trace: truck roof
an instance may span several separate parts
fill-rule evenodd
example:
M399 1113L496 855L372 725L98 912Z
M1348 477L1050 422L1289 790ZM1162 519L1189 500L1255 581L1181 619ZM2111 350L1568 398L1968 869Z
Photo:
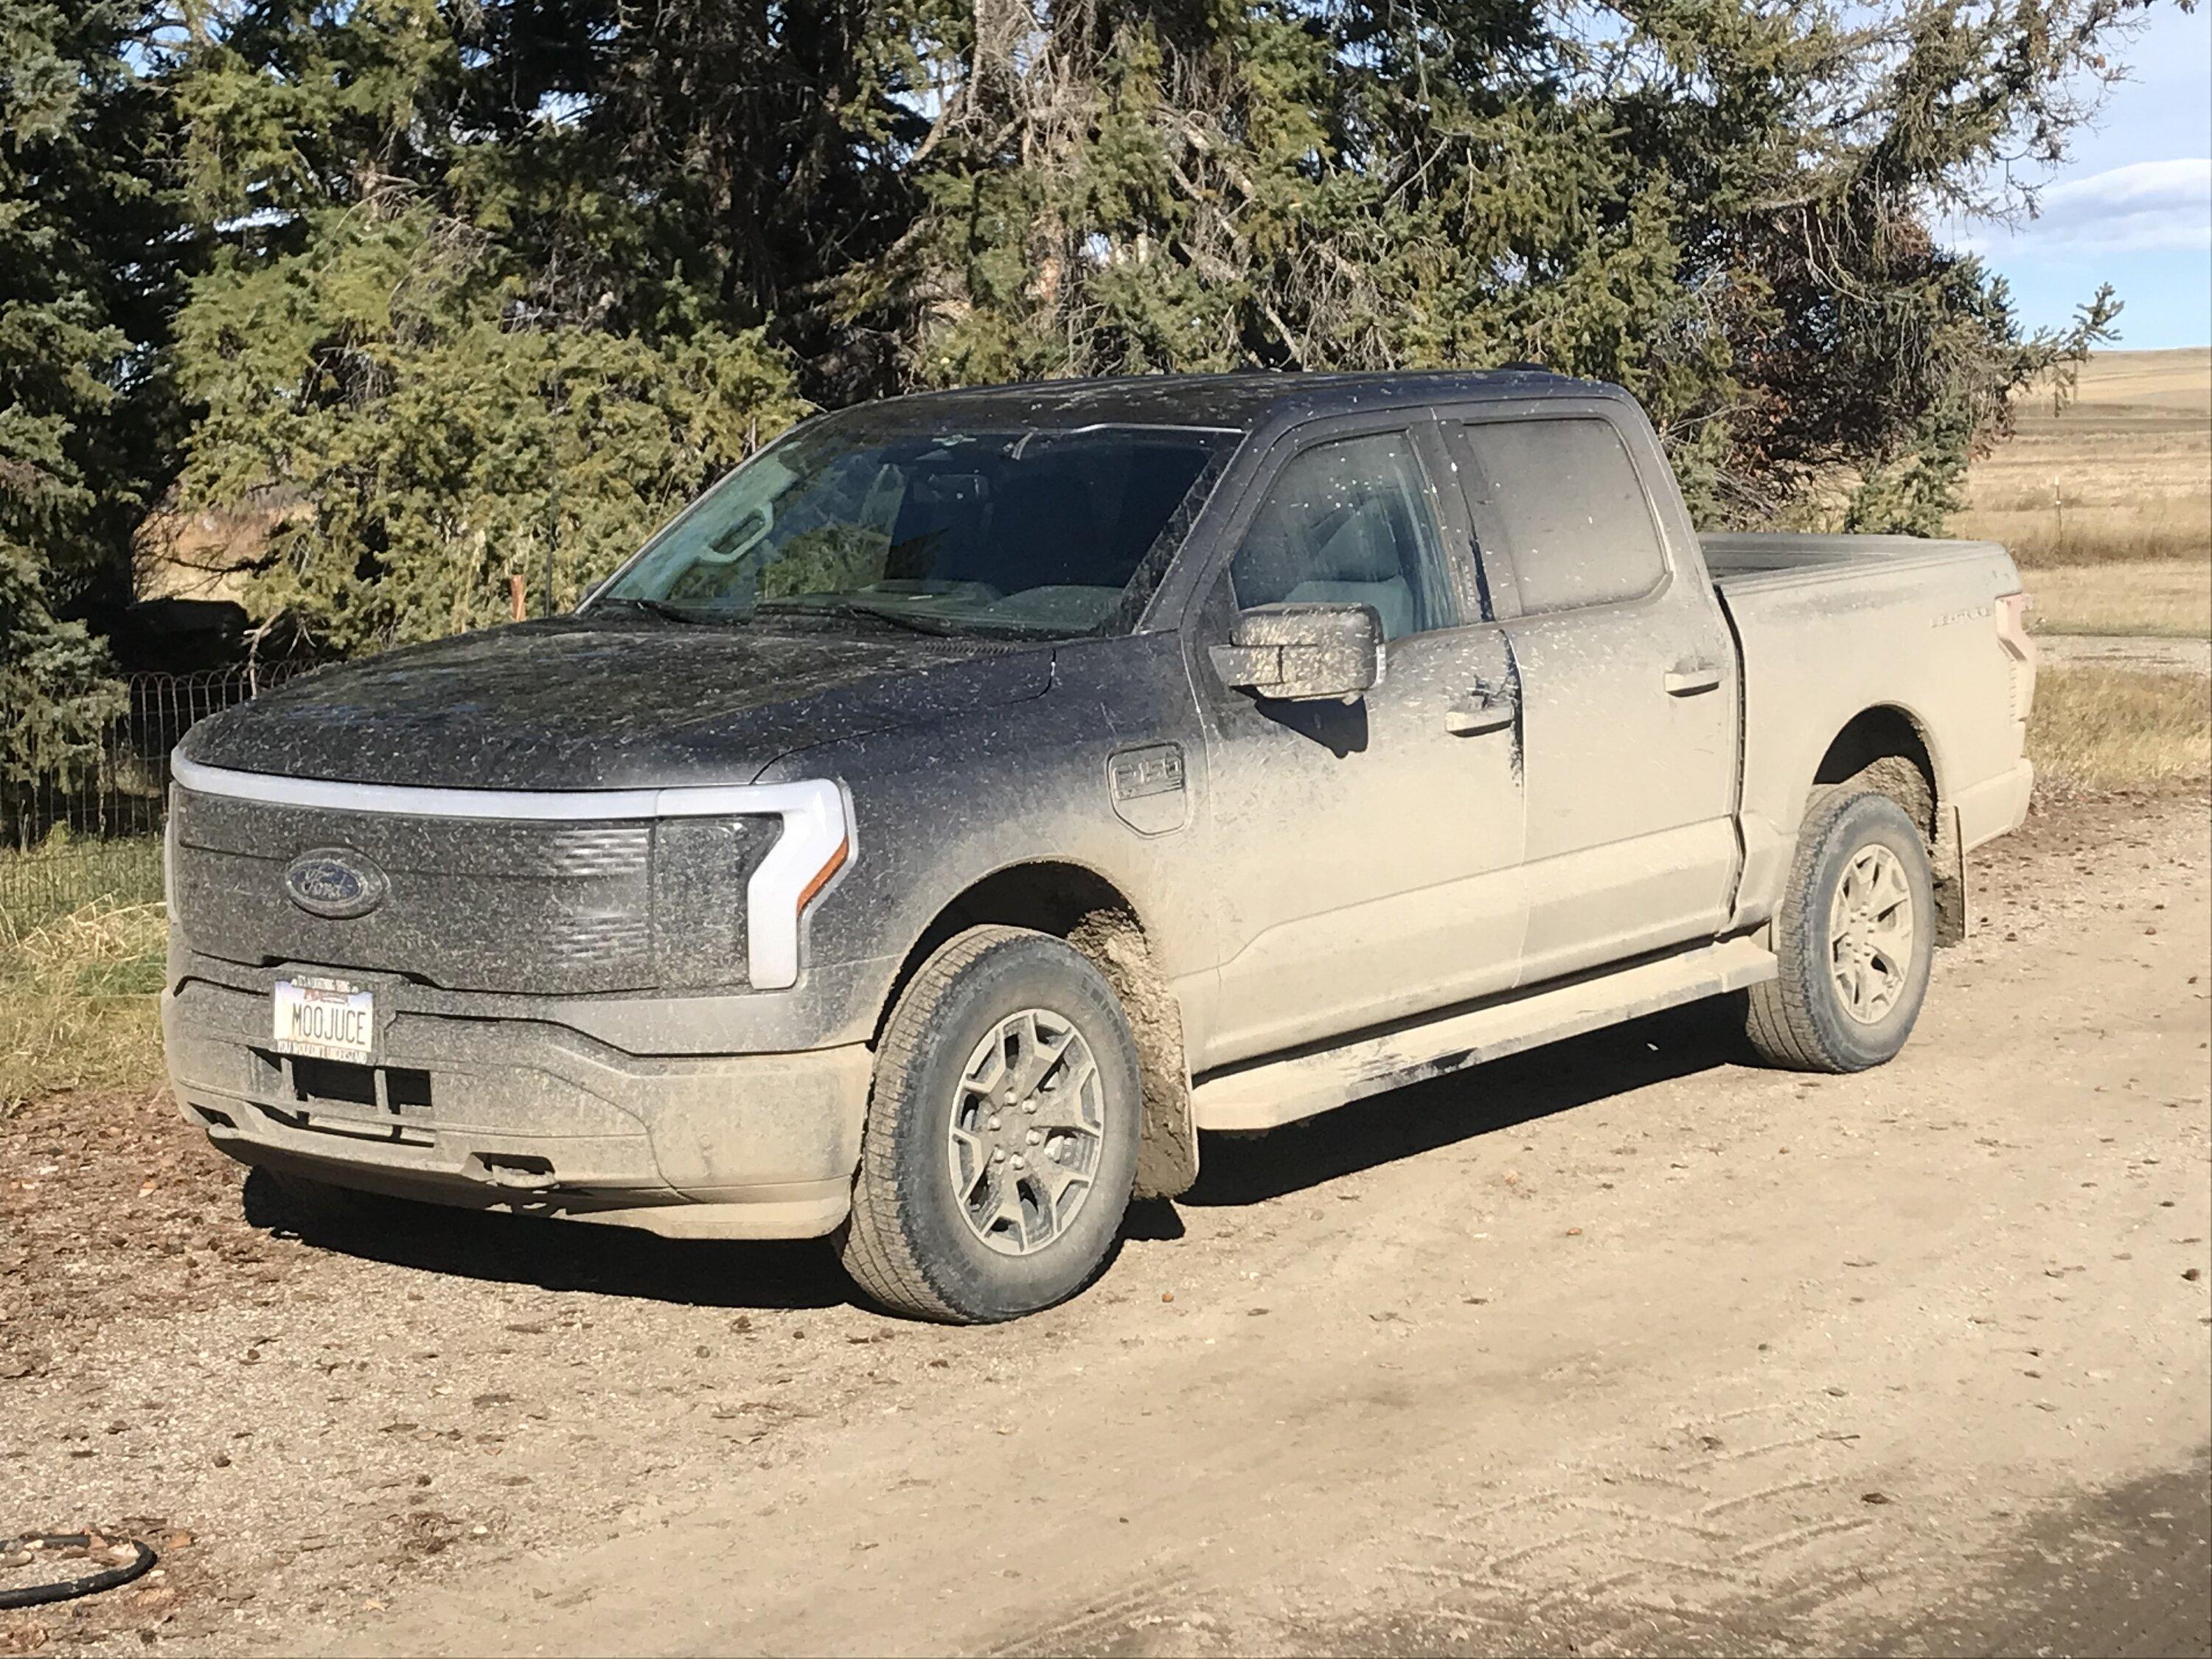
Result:
M1615 388L1532 368L1518 367L1495 370L1345 373L1247 371L1208 374L1167 374L1042 381L916 393L867 407L915 418L1097 422L1215 427L1250 432L1295 420L1375 409L1500 398L1620 395Z

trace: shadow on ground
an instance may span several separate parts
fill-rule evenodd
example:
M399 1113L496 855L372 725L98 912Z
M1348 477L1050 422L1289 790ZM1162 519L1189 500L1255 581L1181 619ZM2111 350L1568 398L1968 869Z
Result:
M1744 1059L1741 1029L1721 1005L1664 1013L1383 1095L1263 1134L1206 1136L1199 1184L1179 1200L1133 1204L1123 1233L1127 1240L1173 1241L1185 1231L1176 1208L1251 1206L1664 1080L1690 1076ZM343 1193L309 1200L258 1169L249 1173L243 1194L248 1223L321 1248L401 1267L469 1278L692 1305L745 1309L834 1307L857 1299L829 1243L670 1240L630 1229L466 1211Z
M708 1307L741 1309L820 1309L852 1303L854 1294L827 1241L730 1242L666 1239L633 1229L464 1210L363 1194L337 1194L327 1203L304 1199L258 1168L249 1172L243 1189L246 1219L255 1226L295 1236L307 1244L392 1265L483 1280Z
M1661 1082L1677 1079L1749 1060L1739 1019L1723 1000L1640 1019L1364 1100L1262 1134L1209 1135L1202 1142L1200 1178L1178 1202L1193 1206L1237 1206L1262 1202Z

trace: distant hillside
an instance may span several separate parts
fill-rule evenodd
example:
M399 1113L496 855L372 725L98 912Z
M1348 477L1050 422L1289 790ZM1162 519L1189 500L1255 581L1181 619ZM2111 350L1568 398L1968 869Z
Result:
M2080 376L2079 392L2081 403L2199 414L2212 419L2212 347L2157 351L2114 351L2094 353Z
M2095 353L2081 372L2076 399L2055 416L2048 395L2029 394L2020 405L2015 434L1974 465L1968 482L1968 510L1954 518L1953 532L2001 540L2027 565L2100 564L2113 562L2186 561L2201 567L2212 546L2212 349ZM2154 580L2203 586L2194 574L2169 573Z

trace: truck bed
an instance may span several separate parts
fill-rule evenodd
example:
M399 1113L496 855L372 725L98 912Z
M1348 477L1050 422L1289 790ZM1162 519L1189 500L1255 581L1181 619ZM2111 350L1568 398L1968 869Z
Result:
M2002 557L2005 550L1991 542L1896 536L1836 535L1766 532L1701 536L1700 541L1708 569L1717 586L1732 593L1883 571L1917 570L1959 562L1963 556Z
M1846 724L1866 710L1886 709L1905 720L1925 746L1941 798L1961 809L1960 831L1967 846L2013 826L2021 781L2018 769L2029 666L2009 655L1998 640L1998 599L2020 589L2016 569L2001 545L1987 542L1884 537L1752 534L1701 538L1709 570L1740 643L1744 675L1741 817L1746 860L1744 890L1755 903L1778 898L1808 790L1807 756L1819 756Z

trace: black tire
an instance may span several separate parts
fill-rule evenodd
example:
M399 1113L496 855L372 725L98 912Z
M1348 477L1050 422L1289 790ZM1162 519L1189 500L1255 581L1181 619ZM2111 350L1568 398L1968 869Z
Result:
M1753 988L1747 997L1746 1034L1759 1057L1777 1066L1820 1073L1850 1073L1883 1064L1900 1051L1917 1020L1929 981L1936 922L1931 866L1921 831L1893 798L1863 791L1830 793L1815 800L1802 823L1774 934L1780 969L1778 978ZM1836 975L1830 938L1830 915L1838 886L1860 856L1881 847L1893 855L1909 896L1912 923L1909 959L1899 964L1903 982L1880 1017L1870 1020L1855 1016Z
M1136 1048L1122 1010L1107 982L1086 958L1053 936L994 925L959 933L928 958L898 998L879 1045L850 1216L837 1237L841 1258L856 1284L884 1308L927 1320L969 1324L1008 1320L1058 1304L1086 1286L1112 1252L1133 1187L1141 1126L1142 1094ZM1060 1233L1024 1255L1006 1254L987 1243L965 1215L948 1150L954 1114L975 1105L974 1085L963 1086L969 1062L1006 1022L1032 1010L1045 1012L1079 1034L1097 1066L1098 1132L1067 1142L1090 1160L1091 1181ZM1035 1175L1012 1178L1017 1196L1033 1195ZM1055 1134L1041 1157L1062 1150Z

